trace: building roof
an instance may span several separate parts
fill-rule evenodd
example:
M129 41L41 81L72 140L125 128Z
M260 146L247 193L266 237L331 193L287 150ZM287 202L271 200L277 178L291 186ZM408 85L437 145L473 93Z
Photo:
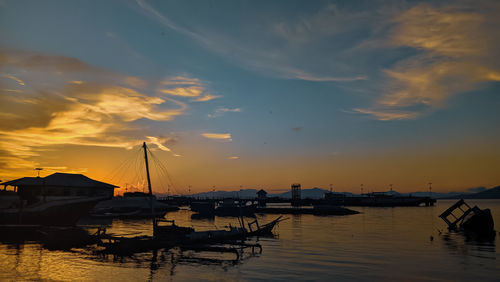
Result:
M268 193L264 190L262 189L258 191L257 194L260 195L265 195Z
M85 176L81 174L59 173L55 173L45 177L25 177L1 183L0 185L19 186L40 186L44 185L51 186L80 187L93 188L112 188L119 187L114 185L94 180Z

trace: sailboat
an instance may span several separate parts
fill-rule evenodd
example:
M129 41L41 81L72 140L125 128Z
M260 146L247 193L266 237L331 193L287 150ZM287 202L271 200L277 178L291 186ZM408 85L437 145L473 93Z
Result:
M203 231L195 231L194 228L180 226L176 225L174 220L160 219L155 215L153 204L153 195L149 171L148 150L145 141L142 146L144 151L144 155L148 188L148 193L150 198L151 218L153 229L153 236L138 236L130 238L110 236L105 234L100 234L101 238L101 245L105 247L108 252L121 253L133 253L162 248L169 248L175 246L183 246L197 244L207 244L223 242L236 239L244 239L251 236L270 234L277 224L285 219L281 216L266 224L260 226L257 220L248 223L248 230L245 226L243 216L238 218L240 226L233 226L229 225L228 229L224 229Z

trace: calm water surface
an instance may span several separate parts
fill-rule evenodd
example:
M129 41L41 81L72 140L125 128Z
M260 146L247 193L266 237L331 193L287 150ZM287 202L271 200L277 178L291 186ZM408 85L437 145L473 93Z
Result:
M497 243L500 235L493 242L479 242L467 239L461 234L449 233L444 223L436 216L456 201L443 199L434 207L371 208L355 207L361 214L346 216L322 216L305 215L291 216L276 228L277 238L259 238L252 241L261 244L263 249L261 254L252 254L250 250L244 252L243 259L235 262L233 254L214 254L175 250L146 253L125 258L97 255L86 249L74 249L70 252L46 250L36 243L14 244L0 244L0 280L120 280L124 281L165 280L212 280L217 281L248 280L315 280L412 281L419 280L442 281L500 281L500 248ZM191 220L191 212L186 210L167 214L168 219L175 219L178 224L192 226L198 229L220 228L229 223L237 224L236 218L216 218L212 220ZM150 220L131 221L115 220L107 231L119 234L138 232L146 234L150 233ZM500 200L469 200L468 203L491 209L498 231L500 222ZM261 222L271 221L276 215L258 216Z

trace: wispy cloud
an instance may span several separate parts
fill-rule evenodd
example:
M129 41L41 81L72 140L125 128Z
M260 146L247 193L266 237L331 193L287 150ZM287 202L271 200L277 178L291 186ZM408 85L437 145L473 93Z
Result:
M414 112L398 110L385 110L375 111L377 110L363 109L357 108L352 110L355 112L363 114L369 115L379 120L387 121L390 120L397 120L414 119L418 117L419 115L418 113Z
M211 28L209 24L201 24L194 26L192 21L189 28L171 19L167 10L158 9L144 0L136 0L141 11L165 27L180 33L190 38L201 46L228 59L242 66L271 76L289 79L296 79L321 82L350 82L367 79L367 75L349 66L349 60L352 55L347 56L335 44L338 37L344 38L346 29L353 30L366 22L368 12L354 13L341 9L334 5L328 5L311 14L284 20L279 20L274 17L262 17L260 22L242 20L234 23L242 25L239 29L250 30L246 24L252 24L252 29L260 32L248 32L245 37L235 36L220 28ZM329 41L332 48L326 54L322 44Z
M233 160L237 160L241 158L238 156L232 156L227 159Z
M366 80L369 78L368 77L364 75L349 77L339 77L319 76L315 76L311 74L302 72L298 72L295 76L295 78L303 80L319 82L349 82L362 80Z
M164 151L171 152L171 149L165 146L168 141L169 143L170 139L170 138L161 137L147 136L146 137L149 141L149 143L156 145L159 149ZM173 155L177 156L176 154Z
M222 96L212 95L207 93L205 87L199 79L191 78L189 77L177 76L167 78L161 82L162 87L159 90L161 93L173 96L182 97L186 97L191 98L189 102L204 102L212 100Z
M221 98L223 97L219 95L215 95L207 94L206 95L194 98L189 101L196 102L204 102L209 101L215 99Z
M499 24L500 3L486 0L479 4L469 1L455 1L447 3L428 3L416 4L394 1L383 5L367 2L360 8L352 9L347 5L326 4L307 11L287 13L285 17L264 17L258 22L245 18L245 6L232 12L241 14L242 19L234 23L241 30L251 30L243 37L232 34L231 30L218 28L202 20L183 24L181 16L175 23L165 9L160 9L143 1L138 2L142 12L169 28L187 36L205 48L224 57L231 62L266 75L288 79L296 79L319 82L351 83L352 88L362 88L366 92L372 92L375 102L369 107L356 107L356 111L378 118L411 119L444 106L449 99L455 95L477 89L486 82L500 80L500 68L497 47L500 43L499 34L496 29ZM352 93L359 92L346 88ZM413 49L413 53L407 51Z
M162 89L161 92L165 94L168 94L176 96L189 97L195 97L200 96L201 92L202 94L202 89L199 87L192 87L182 88L178 87L180 88L166 89Z
M217 107L213 114L208 114L209 119L210 118L214 118L219 117L225 114L225 113L232 112L240 112L242 111L241 108L235 108Z
M221 140L228 141L232 141L232 138L230 133L202 133L201 135L206 138L210 139Z
M161 82L164 85L193 85L197 86L201 85L201 81L199 79L181 76L177 76L173 77L169 77Z
M498 14L500 10L500 4L489 3L489 11L484 10L479 11L473 7L467 7L458 3L448 6L435 6L428 4L421 4L414 7L397 16L394 20L395 25L389 38L389 44L395 47L410 47L420 52L397 63L392 69L385 70L386 82L387 87L382 96L373 107L366 109L356 109L356 111L370 115L377 119L385 120L396 119L412 119L418 117L423 111L408 111L407 109L413 107L432 109L443 107L448 99L458 94L477 89L486 81L499 81L500 75L500 58L496 49L500 42L500 37L495 28L500 25Z
M7 74L3 74L5 75L1 75L3 76L12 80L13 80L19 84L19 85L24 86L25 84L22 80L12 75Z

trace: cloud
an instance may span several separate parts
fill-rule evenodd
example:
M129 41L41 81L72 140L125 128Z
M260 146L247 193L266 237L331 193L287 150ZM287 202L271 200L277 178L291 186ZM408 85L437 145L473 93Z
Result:
M146 137L149 141L149 143L156 145L158 148L164 151L171 152L171 149L162 144L165 144L167 140L166 138L161 138L150 136L146 136Z
M428 3L414 4L401 1L378 2L366 1L361 5L313 5L307 10L288 10L279 17L272 16L276 11L264 9L248 14L245 4L232 9L231 17L239 19L232 22L233 28L224 28L202 19L187 22L188 17L169 15L168 5L160 7L139 0L141 11L164 26L190 38L201 46L244 68L275 77L286 79L297 79L315 82L330 82L343 83L342 87L353 94L372 92L373 101L371 105L364 107L356 106L357 112L369 115L376 119L412 119L446 106L447 102L458 94L478 89L490 81L500 81L500 58L497 51L500 41L496 27L500 25L500 6L498 2L485 0L478 3L471 1L456 1L445 3ZM245 36L235 33L234 30L246 30Z
M124 78L124 82L129 86L140 89L146 88L147 86L147 82L137 77L132 76L128 76Z
M25 84L22 80L12 75L6 74L1 75L12 80L16 81L20 86L24 86Z
M168 121L183 113L185 107L170 109L162 109L157 106L166 102L160 98L148 97L134 90L115 86L97 87L90 95L88 91L93 87L79 89L86 92L79 97L78 90L74 91L71 98L60 99L53 105L60 106L59 110L45 117L45 124L39 124L38 128L30 125L12 130L0 130L1 139L0 144L6 147L10 141L15 141L18 150L28 152L28 157L33 153L30 148L44 146L64 144L101 146L130 148L138 143L138 139L128 137L121 133L129 131L138 131L129 125L129 123L143 118L160 121ZM48 107L45 103L39 104L37 99L32 107ZM48 100L52 99L49 95Z
M189 101L196 102L204 102L209 101L215 99L221 98L223 96L215 95L208 94L206 95L192 99Z
M222 107L217 107L213 114L208 114L209 119L210 118L214 118L219 117L228 112L239 112L243 111L239 108L232 108L234 109Z
M364 75L349 77L338 77L318 76L313 76L312 74L301 72L296 72L295 78L302 80L312 81L317 82L349 82L361 80L366 80L369 78L368 77Z
M293 127L295 128L291 128L291 130L297 132L302 130L304 128L302 127Z
M379 120L385 121L392 120L400 120L413 119L418 118L419 114L415 112L397 110L391 109L393 110L384 110L376 111L378 110L363 109L357 108L352 110L356 111L355 112L363 114L369 115Z
M41 54L18 50L9 50L8 53L4 51L2 55L5 59L5 63L11 65L24 69L40 69L63 72L77 72L100 71L104 71L101 69L90 65L72 57Z
M211 100L222 97L220 96L212 95L207 93L201 81L198 79L180 76L167 78L161 82L162 88L159 89L159 92L169 95L180 97L187 97L191 98L189 102L203 102Z
M232 141L232 138L230 133L202 133L201 135L206 138L211 139L219 140Z
M387 86L381 96L373 107L366 109L356 109L356 111L370 115L377 119L385 120L396 119L412 119L421 115L424 111L420 110L406 111L415 107L429 111L445 106L447 101L458 94L478 89L489 81L499 81L500 75L500 58L496 49L500 43L500 37L495 28L500 25L500 20L497 15L500 11L500 4L490 4L488 11L474 6L461 5L435 6L428 4L419 4L401 14L394 19L394 26L388 39L390 45L397 48L402 47L411 47L419 53L396 63L393 68L384 71Z
M168 144L173 144L176 138L151 135L147 126L137 124L140 120L167 122L185 113L187 109L187 104L170 97L152 95L157 92L156 86L162 83L155 81L148 82L140 78L126 76L92 67L78 60L65 57L53 56L14 50L7 51L1 50L0 57L9 59L0 61L0 74L8 69L20 74L16 79L30 85L21 91L6 91L2 78L12 80L9 76L0 76L0 153L0 176L5 175L12 177L22 172L40 166L38 161L45 155L44 151L58 145L71 145L128 148L138 145L146 138L161 150L170 151ZM63 171L82 171L78 168L67 168ZM73 70L78 72L62 72L60 70ZM52 164L45 164L48 168Z
M168 94L176 96L189 97L195 97L199 96L202 92L202 89L199 87L189 87L185 88L180 88L166 89L162 89L161 92L165 94Z
M234 160L240 159L240 157L238 156L232 156L227 159Z
M201 85L201 81L199 79L181 76L177 76L173 77L170 77L161 82L164 85L192 85L199 86Z
M250 17L244 4L238 9L233 9L233 16L240 15L237 21L231 21L232 25L237 25L232 29L223 29L201 19L183 25L181 21L176 22L168 15L169 9L164 5L161 10L143 0L136 0L141 12L156 21L163 26L186 36L201 46L224 57L228 60L241 66L270 76L288 79L296 79L321 82L350 82L367 79L367 75L360 72L359 68L350 67L353 54L348 54L339 49L345 41L354 46L359 43L350 36L348 32L356 29L367 22L370 10L362 12L353 12L330 5L319 7L316 12L309 14L301 14L287 18L277 17L266 13L258 15L261 20L256 22L254 17ZM246 30L245 37L238 34L231 34L231 30ZM383 19L386 15L378 15L377 19ZM324 47L327 43L330 48L327 51ZM260 10L265 11L264 7Z

